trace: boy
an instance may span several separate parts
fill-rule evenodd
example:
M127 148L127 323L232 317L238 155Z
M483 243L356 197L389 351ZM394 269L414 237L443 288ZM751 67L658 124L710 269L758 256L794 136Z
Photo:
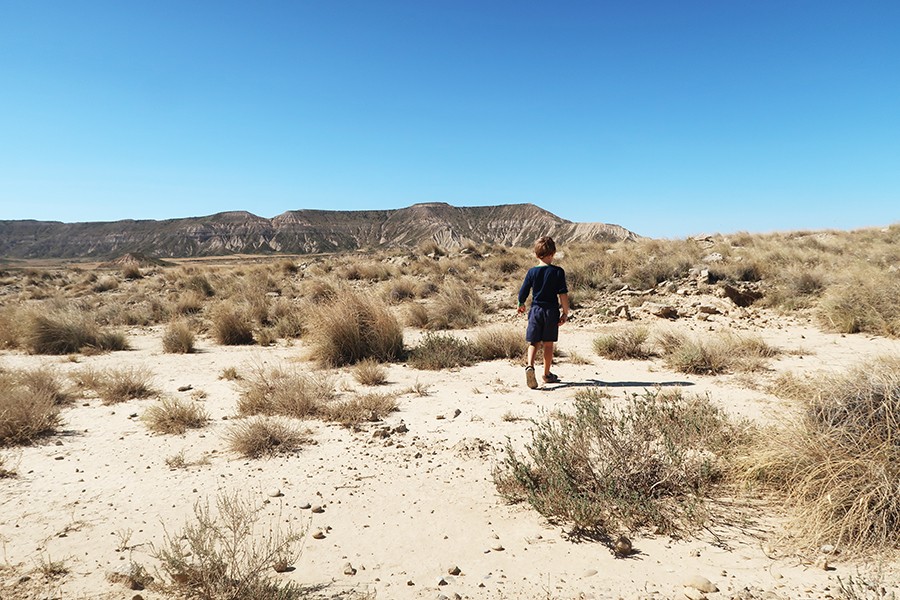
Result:
M554 342L558 341L558 327L568 321L569 303L564 269L551 264L556 251L556 245L551 237L545 236L538 239L534 246L534 253L541 263L528 271L518 296L518 313L525 313L525 300L532 293L532 304L529 313L526 340L529 344L527 358L526 381L529 388L534 389L538 386L534 369L535 360L538 347L543 344L544 369L543 382L548 383L555 383L561 380L551 372ZM560 303L563 309L560 313Z

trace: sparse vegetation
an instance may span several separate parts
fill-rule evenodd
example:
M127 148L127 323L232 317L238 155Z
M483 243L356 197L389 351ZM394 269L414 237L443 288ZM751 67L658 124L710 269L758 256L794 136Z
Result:
M217 497L215 512L206 504L195 503L193 519L185 523L180 530L171 534L167 532L162 547L152 549L154 557L160 561L162 571L171 582L171 596L205 599L291 600L309 597L300 587L292 583L274 580L274 571L284 571L299 558L303 533L286 526L274 517L264 518L264 508L235 494L231 495L221 494Z
M594 351L601 357L617 360L638 359L645 359L650 357L652 353L647 342L649 334L648 328L641 326L631 326L626 328L621 328L609 334L602 335L594 339L593 344Z
M527 501L545 517L572 524L575 529L607 533L644 527L655 527L664 532L675 532L696 527L704 520L704 498L722 477L733 446L740 437L740 429L732 423L705 397L685 397L678 393L652 392L629 397L620 409L608 408L598 395L589 391L576 394L574 414L555 413L534 426L524 456L507 444L505 461L495 474L498 491L510 501Z
M701 338L671 331L658 333L657 343L662 350L664 361L672 368L683 373L718 375L732 370L753 371L763 369L767 360L780 352L756 336L741 336L734 334L720 334L713 337Z
M472 365L475 358L474 351L469 343L450 334L434 333L428 333L409 354L408 364L416 369L435 370Z
M335 395L334 382L325 375L305 375L291 369L283 368L267 368L259 364L240 382L241 394L238 403L238 412L242 415L278 415L299 418L309 418L319 416Z
M135 399L141 399L150 397L158 393L151 383L152 376L149 370L143 367L131 367L127 368L99 370L91 369L84 369L73 376L76 384L85 389L93 390L102 400L104 404L112 404Z
M176 321L167 326L163 334L162 343L164 351L168 353L179 353L183 354L193 352L195 339L194 335L189 325L183 321Z
M209 418L205 410L197 404L176 398L163 398L159 403L147 409L142 418L150 430L157 433L172 434L183 434L190 428L201 428L205 426Z
M0 447L30 443L37 438L54 432L61 423L56 392L44 386L35 386L33 381L29 385L29 375L22 372L12 372L0 371Z
M128 348L124 335L120 333L103 330L89 314L72 308L47 311L32 311L27 315L23 334L25 347L33 354L44 354L59 355L79 352L86 348L101 351L123 350Z
M290 453L311 441L309 429L302 429L286 418L280 417L267 417L263 416L240 420L234 423L226 433L226 439L229 449L248 458L258 458L263 456Z
M243 314L230 304L225 303L216 308L212 316L212 333L217 342L223 345L248 345L253 344L253 329L247 316Z
M894 274L871 272L865 276L842 283L828 290L822 299L819 312L820 321L827 329L844 333L856 333L863 332L896 337L900 335L900 279Z
M900 439L897 435L897 426L900 421L900 362L895 358L885 358L838 375L823 375L796 383L794 394L804 397L800 414L761 437L746 458L744 476L784 496L791 509L792 532L812 549L828 542L853 551L879 551L897 547L900 542L900 498L895 484L900 478Z
M475 333L471 346L474 353L480 360L491 360L503 358L508 359L521 359L525 354L528 345L524 338L524 331L520 328L514 328L503 326L495 326Z
M457 329L473 327L478 324L487 307L484 300L469 286L459 281L452 280L443 286L433 299L433 308L428 314L428 328L435 330Z
M353 370L354 377L361 385L373 386L382 385L387 382L387 372L385 368L374 359L364 359L356 364Z
M395 394L368 393L354 395L348 399L335 402L329 405L325 410L327 420L334 421L346 426L351 426L366 422L375 422L380 421L391 412L397 410L397 403Z

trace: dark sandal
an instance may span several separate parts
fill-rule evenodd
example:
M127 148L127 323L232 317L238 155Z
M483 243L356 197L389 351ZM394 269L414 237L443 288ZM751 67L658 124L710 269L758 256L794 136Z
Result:
M543 381L546 383L557 383L561 381L559 377L551 372L546 375L543 376Z

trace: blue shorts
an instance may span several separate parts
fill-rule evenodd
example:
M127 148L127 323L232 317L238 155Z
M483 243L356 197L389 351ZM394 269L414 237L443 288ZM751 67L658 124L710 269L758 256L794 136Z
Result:
M526 334L526 341L531 344L535 344L541 342L556 342L558 337L560 314L559 308L550 308L532 305L529 312L527 329Z

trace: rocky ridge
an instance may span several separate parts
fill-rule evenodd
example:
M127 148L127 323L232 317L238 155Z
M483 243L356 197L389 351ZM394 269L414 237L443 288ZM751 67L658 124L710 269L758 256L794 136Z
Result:
M24 220L0 222L0 256L14 258L107 258L129 253L168 258L236 254L296 253L300 254L394 247L413 247L430 241L447 248L457 248L469 242L525 246L541 235L552 235L563 243L583 241L617 241L639 239L636 234L620 226L602 223L573 223L531 204L522 204L479 207L456 207L443 203L424 203L397 210L352 211L298 210L286 212L271 219L260 217L244 211L225 212L203 217L163 220L127 220L111 222L69 223Z

